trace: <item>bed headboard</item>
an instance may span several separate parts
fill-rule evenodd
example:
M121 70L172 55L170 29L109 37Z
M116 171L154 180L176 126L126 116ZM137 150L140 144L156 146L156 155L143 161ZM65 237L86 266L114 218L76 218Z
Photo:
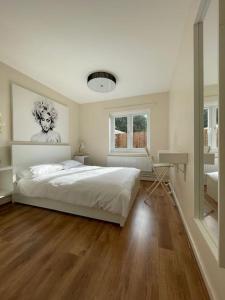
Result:
M15 175L19 170L20 170L28 167L32 165L47 163L51 163L58 162L65 160L71 159L71 146L69 145L12 145L12 161L13 171Z

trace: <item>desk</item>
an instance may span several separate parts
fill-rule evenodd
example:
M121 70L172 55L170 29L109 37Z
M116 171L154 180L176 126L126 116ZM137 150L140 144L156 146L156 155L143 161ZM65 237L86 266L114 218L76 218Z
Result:
M188 153L174 152L172 152L161 150L158 153L158 159L160 163L166 163L177 164L181 164L186 165L188 162Z
M184 180L186 180L186 166L188 162L188 153L178 152L171 152L166 150L160 150L158 153L158 159L160 163L168 163L172 164L176 166L177 170L181 171L184 175ZM183 168L180 168L179 165L183 165Z

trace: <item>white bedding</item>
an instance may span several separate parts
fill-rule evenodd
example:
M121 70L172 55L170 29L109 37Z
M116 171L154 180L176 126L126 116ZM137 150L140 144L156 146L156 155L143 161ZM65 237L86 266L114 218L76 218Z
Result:
M127 217L129 209L129 204L131 197L132 189L140 173L140 170L133 168L106 167L90 166L83 166L75 168L60 171L50 174L31 179L20 179L17 184L16 192L24 195L28 197L32 197L56 200L82 206L102 209L112 213L119 214L124 217Z

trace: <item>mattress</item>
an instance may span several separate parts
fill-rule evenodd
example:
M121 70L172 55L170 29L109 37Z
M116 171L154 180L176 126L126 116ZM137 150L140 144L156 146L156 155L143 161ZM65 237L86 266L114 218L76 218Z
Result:
M140 170L133 168L107 167L88 166L82 166L80 167L64 170L30 179L21 178L17 183L16 192L27 197L41 198L54 200L86 207L99 209L126 217L128 214L132 191L136 181L140 175Z
M206 176L207 192L208 195L217 202L218 202L218 172L214 172L210 173L207 173Z

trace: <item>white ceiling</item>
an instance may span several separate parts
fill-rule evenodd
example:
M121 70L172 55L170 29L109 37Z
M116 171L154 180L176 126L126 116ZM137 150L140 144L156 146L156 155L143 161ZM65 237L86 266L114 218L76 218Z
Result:
M169 90L184 27L190 5L193 0L86 0L0 0L0 60L79 103L92 102L165 91ZM86 78L89 73L98 70L110 71L118 77L118 84L115 90L110 93L104 94L95 93L87 87Z

